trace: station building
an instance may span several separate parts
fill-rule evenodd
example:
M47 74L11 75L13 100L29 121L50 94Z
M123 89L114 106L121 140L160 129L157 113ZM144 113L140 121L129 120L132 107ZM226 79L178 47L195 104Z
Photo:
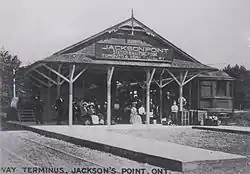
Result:
M86 100L102 103L107 102L107 111L106 124L111 125L113 105L118 101L122 106L127 99L132 99L135 94L145 104L146 112L146 123L150 125L151 104L154 103L158 106L159 118L164 117L163 112L163 102L167 91L170 91L177 100L184 97L187 101L179 100L179 110L181 114L190 110L206 110L212 112L216 111L231 112L233 109L233 78L215 68L202 63L158 34L133 16L117 24L88 38L63 49L44 59L36 62L26 68L24 76L27 82L32 84L44 102L44 119L50 121L54 119L56 115L53 110L56 98L62 95L65 100L65 108L69 108L67 115L68 117L69 125L72 125L72 104L75 97Z

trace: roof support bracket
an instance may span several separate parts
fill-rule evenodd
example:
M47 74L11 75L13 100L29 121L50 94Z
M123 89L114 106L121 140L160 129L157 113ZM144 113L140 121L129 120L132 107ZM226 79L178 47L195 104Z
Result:
M156 70L155 67L150 74L150 77L147 82L149 84L151 84L153 78Z
M108 74L108 83L112 83L111 82L113 75L114 70L114 66L112 66L110 70L110 74Z
M64 76L52 68L50 67L45 64L42 65L49 70L62 78L66 81L69 82L69 79L68 79Z
M194 75L187 80L183 83L183 87L185 85L199 75L201 73L198 73Z
M175 76L172 72L169 71L171 70L166 69L166 70L173 78L178 84L179 86L183 85L181 83Z
M173 79L169 80L171 81L166 82L166 83L161 85L161 88L163 88L175 80Z
M74 75L75 69L76 66L74 65L72 65L72 68L70 70L70 75L69 73L70 78L69 82L73 82Z
M33 71L34 71L42 76L51 82L57 85L57 82L55 81L51 78L41 72L36 69L33 69Z
M50 85L41 80L36 77L32 75L30 75L30 77L42 84L47 87L50 87Z
M28 79L28 82L32 83L34 85L39 88L43 87L42 86L38 84L37 84L30 79Z
M75 82L88 68L88 66L85 67L85 68L80 71L80 74L79 72L73 80L73 82Z

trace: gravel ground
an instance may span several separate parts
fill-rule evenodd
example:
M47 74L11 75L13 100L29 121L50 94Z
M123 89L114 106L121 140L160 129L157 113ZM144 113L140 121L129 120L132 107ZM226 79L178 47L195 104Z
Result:
M23 167L63 167L65 171L70 172L73 168L78 167L80 168L85 167L89 167L100 168L100 166L85 162L52 150L29 141L22 139L22 137L30 139L55 148L68 153L93 161L98 164L108 167L114 167L117 171L121 171L121 168L135 168L139 169L141 168L146 169L147 172L151 173L152 169L158 169L158 167L146 164L139 163L134 161L112 155L112 154L102 152L83 147L78 146L59 140L45 137L35 133L27 131L0 131L1 145L0 143L2 158L1 166L14 166L20 169ZM7 152L6 153L6 149L12 153L17 156L14 156ZM20 170L15 173L22 173ZM173 173L180 173L178 172L170 172ZM164 173L166 174L171 171ZM15 157L18 156L19 158Z
M169 128L161 129L157 129L131 130L111 130L118 133L127 134L149 139L154 139L162 141L166 141L178 144L184 145L201 148L210 150L219 151L246 156L247 156L248 160L248 165L246 171L247 174L250 174L250 136L248 135L230 133L211 131L191 129L192 128L178 128L173 127Z

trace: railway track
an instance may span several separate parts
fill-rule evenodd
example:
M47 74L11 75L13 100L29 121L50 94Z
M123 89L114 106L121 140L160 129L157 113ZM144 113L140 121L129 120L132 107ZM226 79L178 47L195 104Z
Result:
M11 149L1 147L0 150L2 155L3 155L3 151L7 153L11 156L11 159L15 161L15 157L17 160L18 158L18 161L23 163L23 162L29 165L26 166L38 167L38 166L26 159L17 154L10 150ZM19 166L18 165L16 161L15 164L16 170L15 168L15 170L22 174L27 174L23 171L25 170L21 170L19 167L16 167L17 166ZM13 164L9 164L6 166L13 166ZM1 172L3 172L2 170Z
M90 164L94 168L102 168L109 169L109 173L111 173L111 169L116 167L114 167L109 164L100 163L95 161L72 154L57 148L52 147L43 143L23 137L24 136L17 136L17 138L26 142L35 144L34 146L30 145L28 146L30 150L36 152L38 147L41 147L47 149L46 152L53 151L58 154L69 157L72 159L76 160L79 164L86 163ZM22 174L26 174L26 173L23 169L23 167L40 168L42 168L47 167L45 168L53 167L53 165L45 166L35 164L32 160L26 158L21 155L16 153L12 150L8 148L9 142L3 139L2 138L1 143L7 142L7 146L3 147L1 144L0 148L0 152L4 152L9 154L11 160L14 161L10 166L12 166L16 167L16 172ZM62 167L68 171L72 171L72 168L68 166L61 165L60 167ZM115 173L120 173L122 172L117 171L117 169ZM46 161L49 162L49 160ZM86 165L81 165L84 166Z
M51 150L57 153L60 153L64 155L80 161L83 162L88 163L101 168L107 168L107 165L110 170L113 168L117 168L109 164L106 164L98 162L85 158L75 155L59 149L57 148L52 147L43 143L41 143L37 141L33 140L20 136L17 137L25 141L33 143L37 145ZM120 173L122 172L116 171L116 173Z

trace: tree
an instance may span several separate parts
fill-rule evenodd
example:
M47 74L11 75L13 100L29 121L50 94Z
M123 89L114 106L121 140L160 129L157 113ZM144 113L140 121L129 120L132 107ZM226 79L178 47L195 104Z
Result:
M235 107L238 108L250 108L250 71L247 70L244 66L240 66L236 64L236 65L232 67L229 65L222 70L232 77L236 79L235 82Z
M13 70L18 71L20 67L21 63L21 62L16 55L11 55L8 51L3 48L0 51L0 61L1 69L0 67L1 79L1 91L0 89L1 97L0 106L5 106L9 105L13 96L13 81L14 77Z

